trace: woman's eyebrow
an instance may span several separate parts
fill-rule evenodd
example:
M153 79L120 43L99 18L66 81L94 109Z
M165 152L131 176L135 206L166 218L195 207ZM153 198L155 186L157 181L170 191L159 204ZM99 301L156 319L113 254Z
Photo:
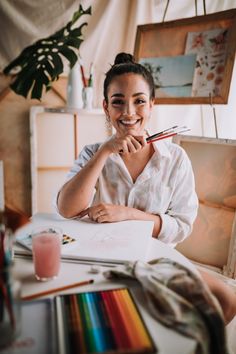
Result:
M124 94L120 93L116 93L112 95L111 98L114 97L124 97Z
M139 92L132 95L134 97L141 95L143 95L147 96L147 94L143 92Z
M114 93L111 97L111 98L114 97L125 97L125 95L121 93ZM133 93L132 97L137 97L135 96L143 95L147 96L147 94L143 92L139 92L134 94Z

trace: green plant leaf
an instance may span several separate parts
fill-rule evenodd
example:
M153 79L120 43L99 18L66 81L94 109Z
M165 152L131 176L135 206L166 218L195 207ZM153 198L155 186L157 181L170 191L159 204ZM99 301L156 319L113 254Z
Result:
M18 57L14 59L11 63L7 65L3 71L5 75L16 73L15 80L11 85L12 90L18 94L27 97L41 99L44 88L46 91L50 90L53 81L57 80L59 76L63 71L63 64L62 57L67 59L71 68L74 66L78 59L78 50L83 41L82 30L87 24L86 22L81 24L78 28L72 28L77 20L84 15L91 15L91 7L84 11L80 4L79 10L74 13L71 21L64 27L48 37L37 41L32 45L25 48Z
M42 95L43 87L46 86L47 88L47 84L49 81L45 73L43 73L38 77L37 81L34 81L34 85L31 94L31 98L40 99Z
M77 60L78 59L76 53L75 55L74 51L69 48L65 46L64 45L60 51L61 54L63 54L63 56L67 58L70 63L70 66L73 67Z
M72 24L74 24L81 16L83 14L91 15L91 8L90 6L87 10L83 10L82 6L80 4L79 9L79 10L74 13L72 20Z

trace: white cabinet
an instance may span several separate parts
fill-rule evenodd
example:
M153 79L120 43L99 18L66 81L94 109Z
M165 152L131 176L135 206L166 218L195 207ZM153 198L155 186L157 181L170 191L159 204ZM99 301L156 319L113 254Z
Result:
M83 110L69 110L65 108L57 109L52 109L39 106L35 106L31 108L30 115L31 145L31 167L32 189L32 213L41 212L53 212L52 201L56 193L65 180L66 174L71 167L75 158L76 158L84 145L96 142L104 141L110 134L106 127L105 120L105 113L101 110L93 110L89 111Z

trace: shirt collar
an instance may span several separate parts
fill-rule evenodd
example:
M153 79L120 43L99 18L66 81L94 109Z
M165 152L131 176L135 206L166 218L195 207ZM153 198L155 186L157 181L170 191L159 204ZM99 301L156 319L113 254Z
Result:
M153 144L155 151L157 151L161 157L165 157L170 158L171 156L170 152L168 147L170 143L165 141L166 142L162 141L155 141L157 142L153 142Z
M168 147L170 143L169 141L159 140L161 141L156 141L152 143L154 147L154 149L161 157L165 157L170 158L171 156L170 152ZM147 129L147 133L149 136L151 135L149 131Z

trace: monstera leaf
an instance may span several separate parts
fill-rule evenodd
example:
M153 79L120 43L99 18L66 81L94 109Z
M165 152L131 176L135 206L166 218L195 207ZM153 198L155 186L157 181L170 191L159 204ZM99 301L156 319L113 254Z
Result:
M43 89L50 90L52 82L58 79L59 75L63 72L63 64L62 57L65 57L69 61L71 69L77 61L78 57L76 53L83 41L82 34L82 27L88 24L86 22L82 24L76 29L74 25L77 20L83 15L91 14L91 7L84 11L80 4L79 10L75 12L71 21L63 28L47 38L41 39L24 49L21 54L4 69L4 74L8 74L17 73L14 81L11 85L12 90L16 93L25 97L27 97L30 91L31 95L31 98L41 99L42 95Z

